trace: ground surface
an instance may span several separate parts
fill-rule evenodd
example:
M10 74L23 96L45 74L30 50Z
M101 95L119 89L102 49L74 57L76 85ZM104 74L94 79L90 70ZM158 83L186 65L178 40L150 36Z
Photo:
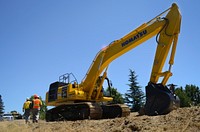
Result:
M49 122L41 121L37 124L29 123L31 124L26 124L25 125L24 120L6 121L0 122L0 132L30 132L28 131L35 132L56 132L54 131L64 132L68 131L75 132L121 132L144 131L159 132L163 131L186 132L195 132L200 131L200 107L194 107L190 108L181 108L177 109L166 115L149 117L151 116L138 116L137 113L131 113L131 115L125 118L106 119L100 120L82 120L76 121L54 122Z

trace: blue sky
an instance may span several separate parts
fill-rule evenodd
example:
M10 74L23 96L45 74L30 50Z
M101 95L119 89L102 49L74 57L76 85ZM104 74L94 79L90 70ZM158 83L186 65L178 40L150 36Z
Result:
M177 3L181 11L182 17L181 33L179 38L177 50L175 58L175 63L172 69L173 75L168 82L176 84L183 87L187 84L192 84L200 86L199 76L200 70L200 63L198 57L200 57L199 32L200 2L197 0L192 1L174 0L163 1L159 0L145 1L123 0L103 0L99 1L87 0L61 0L57 1L53 0L45 0L41 1L37 0L32 1L22 0L0 0L0 60L1 64L0 73L0 91L5 107L5 112L16 110L22 114L22 106L25 98L37 93L44 99L50 83L57 81L59 76L72 71L80 83L84 77L97 52L104 46L115 40L119 39L143 23L148 21L165 10L170 7L173 2ZM108 76L112 81L114 87L123 94L128 90L129 69L135 70L139 84L143 89L149 81L156 45L155 36L153 38L144 43L112 62L109 67L108 72ZM166 65L164 68L167 69Z

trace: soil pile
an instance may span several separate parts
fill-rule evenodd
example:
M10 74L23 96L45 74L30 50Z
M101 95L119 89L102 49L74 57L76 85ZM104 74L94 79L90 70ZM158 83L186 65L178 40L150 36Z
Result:
M64 132L68 131L75 132L110 132L119 132L124 131L122 132L143 131L150 131L155 132L155 131L159 132L164 131L176 131L174 132L182 131L189 132L194 131L192 132L200 131L200 107L192 107L190 108L180 108L171 112L170 113L166 115L154 116L140 116L139 117L137 113L131 113L131 115L127 117L123 118L108 119L96 120L84 120L74 121L54 122L50 122L40 121L40 122L36 124L30 123L31 124L26 124L25 125L24 120L6 121L0 122L0 132L27 132L31 131L36 132L52 132L59 131Z

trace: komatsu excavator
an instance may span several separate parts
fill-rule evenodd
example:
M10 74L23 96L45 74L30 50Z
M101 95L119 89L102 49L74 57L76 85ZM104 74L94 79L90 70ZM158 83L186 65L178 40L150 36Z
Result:
M176 107L177 101L172 92L168 88L166 84L170 76L172 76L171 69L174 62L174 58L179 34L180 33L181 17L178 7L174 2L171 7L154 18L148 22L143 24L120 39L113 42L106 47L102 49L98 52L91 65L85 77L80 84L78 82L72 73L65 74L59 77L59 81L55 82L51 84L49 90L46 94L46 106L56 106L46 112L46 121L72 120L87 119L96 119L107 118L124 117L130 115L130 109L124 104L110 104L109 102L113 100L112 96L105 97L103 87L104 81L108 82L108 87L110 87L110 83L107 74L108 65L114 60L152 37L156 36L157 47L154 60L151 74L149 83L146 87L146 103L144 107L144 111L146 115L158 115L167 114ZM163 72L163 67L165 63L167 57L169 53L171 54L169 58L169 69ZM162 79L160 82L160 78Z

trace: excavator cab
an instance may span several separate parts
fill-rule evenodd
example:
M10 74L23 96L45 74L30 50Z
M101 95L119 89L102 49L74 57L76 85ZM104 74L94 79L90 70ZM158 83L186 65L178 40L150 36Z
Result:
M167 86L163 86L161 83L157 84L156 84L149 82L147 86L145 87L146 89L146 103L144 109L145 114L150 116L159 115L167 114L168 113L174 109L178 108L180 105L180 101L178 97L178 96L175 95L174 92L169 89L168 88Z

